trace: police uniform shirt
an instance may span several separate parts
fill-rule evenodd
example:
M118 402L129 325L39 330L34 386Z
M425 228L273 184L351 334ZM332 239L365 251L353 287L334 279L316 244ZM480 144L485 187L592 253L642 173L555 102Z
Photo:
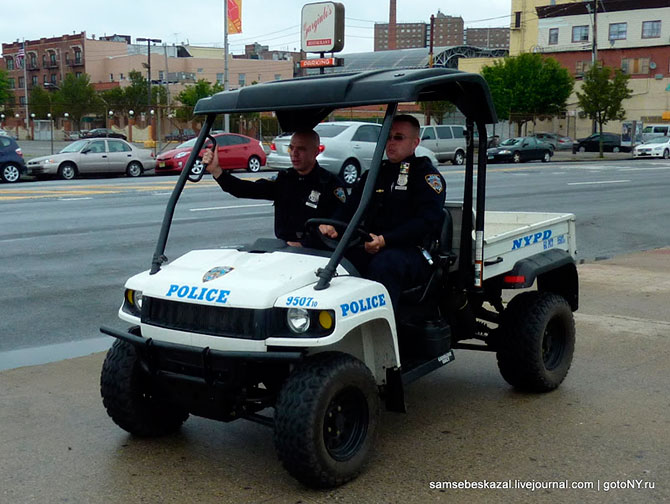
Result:
M412 156L399 163L392 163L387 160L382 162L370 204L365 215L363 225L368 232L384 236L386 246L400 247L418 245L422 245L426 237L437 235L443 216L442 208L445 200L446 184L443 178L427 157ZM361 195L368 174L366 171L356 189L347 202L346 214L351 218L360 201ZM338 212L338 217L345 214Z
M341 183L337 177L321 167L317 163L308 175L302 176L293 168L283 171L279 171L275 179L260 179L256 181L240 180L225 170L216 180L223 190L238 198L263 199L274 201L275 211L275 234L277 238L289 241L299 241L303 239L305 222L311 218L330 218L339 206L346 202L346 193Z

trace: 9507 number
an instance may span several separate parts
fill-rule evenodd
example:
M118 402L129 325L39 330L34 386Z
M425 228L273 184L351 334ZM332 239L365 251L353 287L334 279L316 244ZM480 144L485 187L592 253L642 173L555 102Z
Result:
M289 296L286 301L286 306L299 307L309 307L314 308L319 304L315 301L313 297L297 297Z

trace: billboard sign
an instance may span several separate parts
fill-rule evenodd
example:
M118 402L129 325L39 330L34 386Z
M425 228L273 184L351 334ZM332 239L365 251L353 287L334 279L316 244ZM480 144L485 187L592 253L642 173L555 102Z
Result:
M344 46L344 22L345 10L343 4L335 2L319 2L317 3L307 4L303 6L301 18L301 46L303 51L310 53L333 52L338 52L342 50Z

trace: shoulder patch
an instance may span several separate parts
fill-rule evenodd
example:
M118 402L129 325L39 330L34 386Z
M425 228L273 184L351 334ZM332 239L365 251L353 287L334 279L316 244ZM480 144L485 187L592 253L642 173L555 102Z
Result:
M424 177L429 186L438 194L442 193L443 189L444 189L441 177L436 174L429 174Z
M342 202L343 203L347 202L346 201L346 194L345 190L341 187L336 187L333 192L336 198Z

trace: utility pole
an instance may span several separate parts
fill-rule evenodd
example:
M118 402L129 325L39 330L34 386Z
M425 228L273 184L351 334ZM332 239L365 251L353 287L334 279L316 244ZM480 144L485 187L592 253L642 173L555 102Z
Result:
M593 0L593 31L592 54L592 63L594 66L597 62L597 18L598 0Z
M229 87L228 70L228 0L223 0L224 22L224 87L224 91L228 91ZM229 114L224 114L224 132L230 132L230 119Z
M141 38L136 38L136 42L142 42L147 41L148 57L148 61L147 65L148 73L148 104L147 104L150 109L151 105L151 64L151 60L150 56L151 52L151 42L159 43L163 41L160 39L156 39L140 37Z

